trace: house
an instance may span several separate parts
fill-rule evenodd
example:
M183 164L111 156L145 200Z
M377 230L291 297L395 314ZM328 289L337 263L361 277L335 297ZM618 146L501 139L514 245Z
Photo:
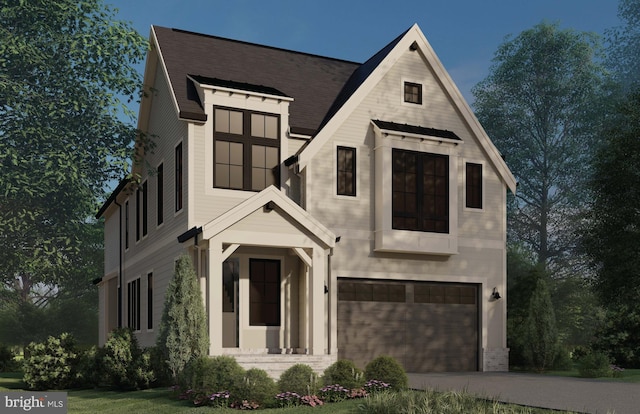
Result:
M208 316L211 355L234 355L242 365L266 368L275 376L294 363L306 363L320 371L338 359L351 359L361 367L381 353L397 358L409 372L507 370L506 323L506 192L515 190L515 179L416 24L362 64L162 27L152 26L143 84L149 93L141 100L138 128L154 141L154 149L139 152L142 159L131 172L140 178L139 185L122 182L97 213L105 219L105 272L99 283L101 344L116 326L130 326L143 346L154 345L166 291L178 255L191 254Z

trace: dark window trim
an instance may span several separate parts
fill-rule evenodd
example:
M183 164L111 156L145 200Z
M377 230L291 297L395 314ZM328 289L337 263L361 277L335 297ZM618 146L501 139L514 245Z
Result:
M450 181L449 164L449 155L413 151L393 148L392 153L392 197L396 196L395 192L403 194L406 201L406 194L414 194L415 202L412 213L406 209L396 210L392 199L392 223L394 218L413 218L416 222L416 226L398 225L392 224L392 228L396 230L422 231L431 233L448 234L450 230L450 217L451 213L449 179ZM396 188L396 182L401 182L405 186L405 178L396 180L395 176L396 170L396 157L403 154L416 157L415 186L415 193ZM434 183L433 193L425 193L425 177L432 176L424 172L424 165L431 160L436 161L444 158L446 162L444 180L443 184L444 188L437 188ZM443 212L438 213L438 198L446 198L445 208ZM428 204L432 200L431 210L432 214L427 213ZM434 226L425 224L430 221ZM436 182L438 175L433 175ZM445 194L436 194L443 191Z
M175 212L181 211L183 207L183 147L181 141L175 148L174 152L175 172L174 182L175 188Z
M404 84L404 102L413 104L422 105L423 101L423 89L422 84L418 83L405 81ZM414 93L413 88L417 88L417 93Z
M483 209L483 164L477 163L467 162L465 166L465 179L466 183L465 188L465 205L467 208L478 209Z
M213 144L213 187L216 188L258 192L262 190L254 190L252 187L252 148L254 145L277 148L278 154L278 162L273 172L276 187L280 188L280 182L279 169L281 162L281 139L279 134L277 139L271 138L257 137L251 136L251 114L272 116L277 118L277 131L281 130L281 118L279 114L241 109L232 107L214 106L214 121L212 124L214 141ZM242 189L233 188L216 185L215 169L216 157L216 141L232 142L241 143L243 146L243 184ZM216 131L215 118L215 109L239 112L243 112L243 134L241 135Z
M156 179L157 187L156 195L157 219L157 226L163 224L164 212L164 170L163 163L160 163L157 168L157 181Z
M352 147L341 146L337 146L336 157L337 155L336 170L337 177L336 186L337 195L348 196L356 196L356 174L357 158L356 149ZM352 154L352 164L350 169L343 165L341 165L340 159L341 159L340 155L342 151L347 152ZM348 181L348 174L351 173L351 179ZM340 186L342 182L344 185Z
M153 272L147 273L147 329L149 330L153 329Z
M129 227L130 223L129 210L129 202L128 198L125 202L125 249L129 249Z
M147 236L148 232L148 181L145 180L142 186L142 224L141 222L142 230L142 237Z
M128 282L127 286L128 300L128 326L134 331L140 331L140 278L135 279L135 280Z

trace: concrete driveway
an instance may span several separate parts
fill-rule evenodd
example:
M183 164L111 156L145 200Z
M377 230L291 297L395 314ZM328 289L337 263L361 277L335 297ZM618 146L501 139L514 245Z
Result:
M586 413L640 414L640 384L604 381L530 374L495 372L478 372L474 373L454 373L408 374L410 387L417 389L433 388L440 391L463 390L481 397L494 398L500 401L535 407Z

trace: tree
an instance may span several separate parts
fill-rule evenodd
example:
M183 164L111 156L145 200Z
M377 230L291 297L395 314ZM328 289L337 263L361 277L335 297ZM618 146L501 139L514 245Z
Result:
M503 155L519 182L517 194L509 197L508 214L508 241L525 247L534 253L537 261L555 272L573 265L578 255L579 239L576 234L577 225L584 217L588 195L586 183L594 140L594 126L598 121L597 110L600 101L604 70L596 61L600 49L595 35L559 29L557 24L541 23L513 38L509 38L497 49L489 75L473 89L477 116Z
M44 302L81 278L85 287L98 275L93 272L100 264L86 262L86 258L95 256L95 221L91 219L99 199L104 196L105 182L122 176L135 134L133 126L121 119L129 114L122 100L137 98L141 78L133 66L144 57L146 42L130 25L116 20L115 11L98 0L16 0L3 2L0 8L0 177L0 263L0 278L5 286L16 292L23 302L33 301L36 289L44 289Z
M610 29L606 33L608 55L607 64L611 69L617 82L621 86L623 91L629 91L638 86L638 81L640 78L640 1L636 0L620 0L618 8L618 16L624 25Z
M206 315L196 274L189 256L183 255L176 262L174 276L167 289L162 317L157 340L157 345L175 381L190 360L208 355L209 340L207 330Z
M534 290L530 299L528 316L524 322L523 336L524 352L526 358L532 367L541 372L549 368L552 364L558 351L558 334L556 325L555 314L553 308L549 291L546 283L542 277L538 277L535 290Z

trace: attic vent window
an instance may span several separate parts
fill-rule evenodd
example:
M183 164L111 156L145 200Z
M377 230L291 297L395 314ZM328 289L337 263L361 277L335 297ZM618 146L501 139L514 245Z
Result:
M421 105L422 103L422 85L417 83L408 82L404 82L404 102L416 104Z

